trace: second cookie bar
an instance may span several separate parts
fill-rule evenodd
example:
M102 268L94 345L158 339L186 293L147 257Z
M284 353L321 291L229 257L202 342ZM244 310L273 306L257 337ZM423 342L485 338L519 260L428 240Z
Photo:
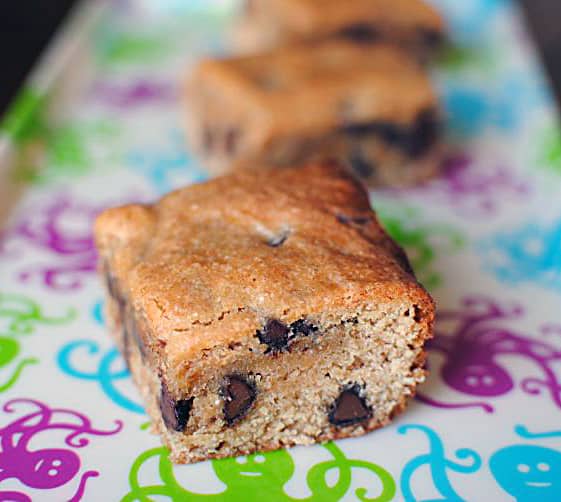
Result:
M201 62L188 79L185 90L185 113L190 144L213 172L220 173L240 166L263 165L275 167L289 166L320 158L336 159L344 162L355 175L372 186L400 186L414 184L435 176L438 164L439 114L437 98L427 74L417 61L406 52L389 46L364 47L345 42L337 41L309 45L305 47L286 47L258 55Z

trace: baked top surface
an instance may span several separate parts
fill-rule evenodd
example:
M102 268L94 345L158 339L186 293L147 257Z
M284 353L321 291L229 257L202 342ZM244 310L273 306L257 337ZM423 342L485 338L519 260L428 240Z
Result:
M260 0L261 4L269 4L281 21L293 28L304 33L335 30L350 24L384 21L400 27L422 27L439 31L443 31L443 22L441 17L434 8L421 0L278 0Z
M205 97L209 100L220 99L230 107L241 109L240 114L258 122L260 127L293 135L313 130L339 127L349 122L363 122L383 120L406 124L412 122L420 111L437 107L437 99L426 71L412 55L401 49L381 44L366 47L343 41L327 41L309 45L304 49L298 46L283 47L259 54L219 60L206 60L200 63L193 74L188 76L186 91L190 101Z
M95 232L100 254L127 299L147 320L152 334L167 343L174 340L178 350L183 352L252 332L269 317L292 323L304 315L315 316L327 311L345 313L360 308L404 300L428 306L430 299L407 269L400 250L382 230L370 208L367 195L362 187L337 166L327 163L298 169L241 171L206 183L188 187L171 193L152 206L131 205L107 210L97 219Z

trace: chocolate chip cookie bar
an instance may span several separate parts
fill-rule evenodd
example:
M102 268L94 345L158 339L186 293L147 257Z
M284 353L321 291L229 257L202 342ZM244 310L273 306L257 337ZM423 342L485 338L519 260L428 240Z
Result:
M429 54L441 45L445 38L445 26L442 18L436 10L422 0L246 0L240 21L234 32L234 40L238 49L247 52L254 52L281 45L330 39L341 39L367 45L384 41L394 43L421 54Z
M424 343L432 334L435 305L415 279L403 252L383 231L369 205L367 193L346 171L333 164L312 164L298 169L268 170L244 170L171 193L153 205L130 205L105 211L96 221L95 234L107 290L107 317L113 335L127 362L154 425L176 462L186 463L359 435L387 424L404 406L424 377Z
M438 172L439 110L431 82L417 61L401 50L386 45L369 49L344 42L326 42L298 50L293 47L277 49L265 54L220 60L204 60L195 70L186 84L185 114L189 143L210 170L219 173L241 166L292 166L324 158L336 159L345 163L355 175L373 186L390 186L411 185L432 177Z

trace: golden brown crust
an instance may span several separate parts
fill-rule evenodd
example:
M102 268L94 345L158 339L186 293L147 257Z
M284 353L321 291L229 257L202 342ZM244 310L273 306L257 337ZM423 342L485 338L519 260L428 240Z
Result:
M151 328L151 335L165 344L171 358L189 358L203 349L227 338L246 337L266 318L277 318L289 322L295 321L300 312L316 313L348 309L405 298L416 304L429 306L430 298L400 261L399 249L384 232L370 208L367 195L363 188L338 167L330 164L315 164L303 168L272 171L240 171L204 184L188 187L169 194L153 206L127 206L107 211L100 216L95 227L96 241L103 259L110 262L111 271L136 311L144 314ZM281 246L271 247L268 241L286 233L288 238ZM341 223L346 218L358 218L360 223Z

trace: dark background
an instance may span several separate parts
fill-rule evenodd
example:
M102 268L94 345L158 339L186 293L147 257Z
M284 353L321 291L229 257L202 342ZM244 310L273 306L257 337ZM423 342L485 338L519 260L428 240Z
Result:
M32 67L40 53L47 43L76 0L0 0L0 83L0 118L27 74ZM553 82L556 95L561 101L561 0L519 0L525 9L531 30L537 42L547 69Z

